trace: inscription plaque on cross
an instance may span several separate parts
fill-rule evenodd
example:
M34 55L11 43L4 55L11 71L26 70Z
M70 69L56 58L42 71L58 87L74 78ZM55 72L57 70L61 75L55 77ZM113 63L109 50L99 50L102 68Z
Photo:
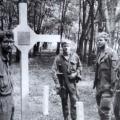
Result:
M35 43L40 42L52 42L52 40L56 39L58 41L60 40L60 36L58 35L39 35L35 34L29 26L28 27L27 20L27 1L25 0L19 0L19 25L13 30L15 43L16 47L21 51L21 107L22 111L21 118L23 120L27 120L26 117L26 112L30 109L29 106L28 100L29 94L29 77L28 60L28 53L31 48L32 48Z

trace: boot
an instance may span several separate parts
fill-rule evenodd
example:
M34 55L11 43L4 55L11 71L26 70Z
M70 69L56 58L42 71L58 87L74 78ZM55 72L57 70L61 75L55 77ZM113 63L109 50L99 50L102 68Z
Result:
M67 117L65 117L64 120L69 120L69 118Z

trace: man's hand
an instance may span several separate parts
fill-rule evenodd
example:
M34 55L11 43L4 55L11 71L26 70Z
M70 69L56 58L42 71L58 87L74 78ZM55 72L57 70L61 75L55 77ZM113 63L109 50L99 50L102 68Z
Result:
M55 90L58 95L60 91L60 85L58 84L55 85Z
M77 74L77 72L73 72L75 73L71 73L69 76L70 79L72 79L76 78Z

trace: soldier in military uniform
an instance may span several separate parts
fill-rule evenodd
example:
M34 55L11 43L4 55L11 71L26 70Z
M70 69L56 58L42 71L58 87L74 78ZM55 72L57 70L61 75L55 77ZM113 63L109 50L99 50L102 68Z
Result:
M115 92L114 101L113 104L114 102L113 107L115 118L115 120L120 120L120 58L119 58L116 69L116 77L117 77L115 85Z
M53 64L52 69L52 74L55 84L56 88L56 92L60 95L62 104L62 108L63 112L64 120L69 120L68 115L69 117L69 112L68 108L71 108L71 116L72 120L76 120L76 105L77 95L76 84L81 78L81 72L82 68L80 60L78 56L75 52L70 52L71 50L70 45L65 42L63 42L62 45L62 52L56 56L56 57ZM68 107L68 95L70 99L70 107Z
M97 38L97 43L98 51L97 55L96 66L95 79L93 88L96 88L96 99L98 107L99 117L100 115L100 120L111 120L111 109L112 101L114 90L116 79L116 74L115 70L116 66L116 62L118 58L116 53L109 46L108 48L109 36L106 32L100 32Z
M13 120L14 109L13 96L12 97L13 85L11 79L11 75L9 67L9 55L12 49L13 44L14 40L13 42L13 36L12 32L9 31L3 32L1 30L0 35L0 120Z

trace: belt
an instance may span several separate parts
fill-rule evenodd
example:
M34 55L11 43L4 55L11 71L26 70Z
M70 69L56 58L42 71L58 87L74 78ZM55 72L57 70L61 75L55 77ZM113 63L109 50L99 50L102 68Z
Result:
M5 97L12 95L11 93L7 94L0 94L0 96Z

